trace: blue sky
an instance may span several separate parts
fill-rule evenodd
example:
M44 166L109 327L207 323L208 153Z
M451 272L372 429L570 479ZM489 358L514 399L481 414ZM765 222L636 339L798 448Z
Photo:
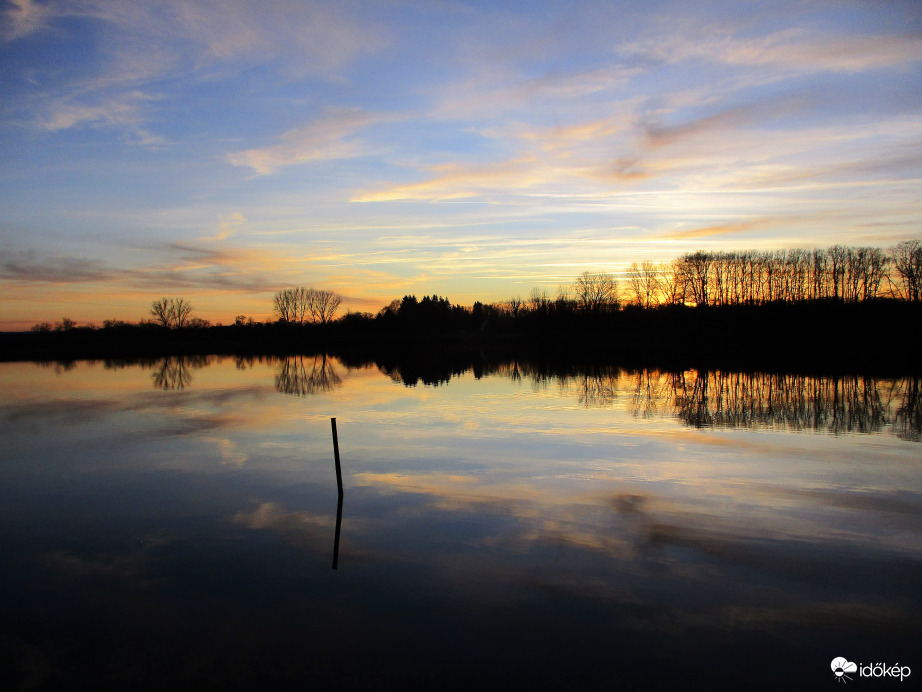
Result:
M144 318L151 301L163 295L187 297L208 320L230 322L237 313L267 319L275 290L300 284L338 291L348 309L374 311L405 293L447 295L453 302L498 301L539 288L551 291L586 270L620 273L634 260L667 260L692 250L873 245L886 247L922 234L922 5L914 1L758 2L305 2L222 0L5 0L0 21L0 328L20 328L67 315L81 323Z

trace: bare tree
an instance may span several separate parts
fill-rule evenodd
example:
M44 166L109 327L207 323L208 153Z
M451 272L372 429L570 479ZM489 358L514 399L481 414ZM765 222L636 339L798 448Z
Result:
M292 323L303 324L305 317L309 317L312 322L324 324L331 322L342 300L340 295L328 290L321 290L300 286L281 290L276 293L273 300L273 309L280 319Z
M640 267L637 262L633 262L627 270L627 276L631 302L639 306L645 307L644 298L644 294L643 279Z
M521 296L516 296L506 301L506 306L513 318L517 317L521 308L523 307L524 302Z
M889 250L892 262L898 276L898 282L891 281L892 290L901 298L911 301L922 301L922 243L918 240L903 241Z
M338 294L329 290L307 289L307 309L311 316L312 321L325 324L333 320L336 312L342 301L342 297Z
M170 328L181 328L185 326L193 309L192 304L180 297L172 298L165 297L151 303L150 313L163 327Z
M662 265L660 269L662 277L662 291L666 302L671 305L681 305L686 301L687 287L686 276L683 263L679 260L674 260L667 265Z
M888 267L890 263L890 258L879 248L873 247L869 247L865 249L867 253L866 268L863 283L863 294L862 298L866 300L878 297L881 284L888 273Z
M683 273L689 290L690 296L696 305L709 305L710 293L710 279L711 267L714 261L714 255L703 251L698 251L692 254L686 252L680 259Z
M848 251L844 246L839 245L835 245L827 251L830 267L830 276L832 284L832 297L836 299L844 298L844 288L846 268L846 263Z
M280 319L286 322L302 324L308 308L308 290L304 286L288 288L279 291L274 295L273 304L274 312L278 315Z
M173 298L173 316L175 327L180 328L184 327L193 309L192 305L182 298Z
M633 293L633 299L636 304L646 308L652 307L660 302L660 296L663 288L662 271L659 266L648 260L644 260L639 266L636 262L631 264L627 272L631 292Z
M528 306L532 312L546 312L551 302L551 301L546 290L538 289L540 288L533 288L530 294Z
M604 273L591 273L587 271L578 277L573 284L573 289L577 302L587 311L597 312L607 307L617 303L617 282L612 274Z
M165 297L153 302L150 309L150 313L163 327L168 328L171 326L170 320L171 308L171 299Z

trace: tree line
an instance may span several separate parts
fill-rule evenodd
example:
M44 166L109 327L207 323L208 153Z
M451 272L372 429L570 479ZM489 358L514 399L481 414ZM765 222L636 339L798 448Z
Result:
M759 251L699 251L687 253L670 262L656 263L648 261L632 263L620 281L613 273L584 272L569 284L559 286L553 299L546 290L533 289L528 299L517 297L490 304L478 302L467 308L438 295L395 299L376 314L351 312L336 318L344 298L333 291L302 286L283 288L273 295L272 310L276 325L339 325L347 329L372 324L391 332L471 332L520 328L565 329L577 322L589 326L603 316L629 309L649 310L672 307L789 305L823 301L851 304L883 299L919 304L922 300L922 240L907 240L890 248L833 246L827 249L798 249ZM193 316L193 305L181 296L154 300L148 313L154 319L133 324L119 320L105 320L103 328L159 326L170 330L210 326L209 321ZM32 331L72 331L77 323L66 317L56 325L41 323L32 327ZM261 324L244 315L236 316L234 327L251 327Z
M629 302L646 308L662 304L723 305L781 302L792 303L827 299L855 302L885 297L914 301L922 300L922 241L904 241L886 251L876 247L851 247L836 245L826 249L795 249L766 251L690 252L669 263L657 264L647 261L632 264L627 272L627 295Z

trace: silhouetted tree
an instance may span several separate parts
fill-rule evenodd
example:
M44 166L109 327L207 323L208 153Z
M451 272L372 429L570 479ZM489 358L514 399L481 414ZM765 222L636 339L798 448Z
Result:
M331 291L298 286L281 290L276 293L273 300L273 308L280 320L291 323L303 324L305 317L309 316L312 322L324 324L331 322L342 300L341 296Z
M103 329L125 329L129 328L137 326L127 321L116 319L108 319L103 321Z
M169 328L180 328L184 327L193 309L192 305L187 301L181 297L169 298L164 297L152 303L150 310L150 314L164 327Z
M587 271L580 275L574 282L572 287L574 296L581 307L589 312L598 312L604 308L617 304L618 297L616 280L612 274L604 273L592 273Z
M660 302L662 287L661 271L659 267L649 260L645 260L639 265L635 262L631 264L627 273L629 286L634 303L645 308L652 307Z
M686 297L686 289L687 283L685 279L684 268L680 260L674 260L670 263L661 269L662 275L662 292L665 302L670 305L680 305L684 304Z
M302 286L283 289L279 291L274 295L273 302L273 310L283 322L303 324L304 317L308 309L308 289Z
M534 288L531 292L528 305L529 309L533 312L546 312L551 302L546 290Z
M326 324L332 321L342 301L342 297L338 294L328 290L308 289L307 294L307 309L311 316L312 321L322 324Z
M896 281L891 280L890 284L894 293L905 300L912 301L922 301L922 243L918 240L903 241L890 249L890 257L897 274Z
M518 316L519 312L522 307L524 303L523 299L519 296L511 298L505 303L507 307L514 320Z

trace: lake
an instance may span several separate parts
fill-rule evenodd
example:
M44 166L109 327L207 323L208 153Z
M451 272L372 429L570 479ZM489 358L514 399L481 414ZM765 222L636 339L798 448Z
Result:
M922 678L919 636L922 611L922 410L918 379L837 378L765 373L624 371L610 365L560 370L527 363L490 363L433 376L402 366L347 366L333 357L185 357L136 362L0 363L0 685L5 689L304 689L311 684L334 689L774 689L811 688L861 677L861 665L898 664ZM336 419L344 488L339 503L330 418ZM829 663L840 656L857 666L837 677ZM861 681L896 688L900 680Z

